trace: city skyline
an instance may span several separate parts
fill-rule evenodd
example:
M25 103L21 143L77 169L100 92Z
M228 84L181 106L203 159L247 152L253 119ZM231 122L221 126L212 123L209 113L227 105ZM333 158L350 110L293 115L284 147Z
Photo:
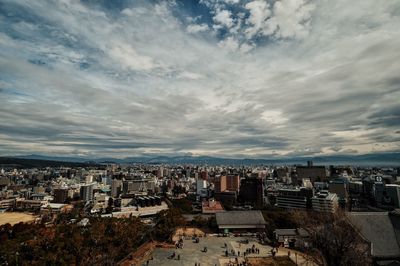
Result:
M400 3L396 1L377 2L372 0L332 1L283 0L279 1L210 0L190 1L12 1L4 0L0 6L0 155L43 154L58 156L112 157L121 158L137 155L206 155L222 157L252 157L313 156L343 154L359 154L400 151L400 31Z

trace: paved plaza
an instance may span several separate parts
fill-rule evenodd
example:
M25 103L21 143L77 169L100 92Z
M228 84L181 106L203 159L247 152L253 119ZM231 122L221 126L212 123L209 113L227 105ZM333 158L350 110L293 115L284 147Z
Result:
M237 257L239 262L243 262L244 258L243 255L247 248L252 248L254 246L261 251L257 254L249 254L248 257L270 256L271 247L267 245L260 245L255 238L249 237L225 237L207 236L200 239L199 243L194 243L193 239L183 239L183 249L174 249L156 248L152 255L154 259L149 261L149 265L165 266L174 265L190 266L195 264L204 266L209 265L225 266L229 261L234 262ZM175 258L171 259L169 257L175 252ZM248 244L242 243L246 240L250 240ZM225 251L228 250L228 257L225 256ZM204 247L207 247L207 252L203 252ZM181 256L179 260L177 259L178 255ZM240 252L240 256L238 256L238 252ZM232 249L234 254L232 254Z

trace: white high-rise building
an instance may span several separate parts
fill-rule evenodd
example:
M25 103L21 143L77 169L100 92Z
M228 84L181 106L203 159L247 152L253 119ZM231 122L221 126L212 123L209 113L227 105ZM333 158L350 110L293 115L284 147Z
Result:
M206 180L198 179L196 182L196 189L197 195L201 196L202 197L206 197L208 193L207 186L207 182Z
M312 202L312 207L315 211L326 212L330 212L332 213L336 211L338 207L338 198L337 194L328 192L324 190L316 194L311 200Z
M87 184L91 184L93 181L93 175L87 175L85 178L85 183Z

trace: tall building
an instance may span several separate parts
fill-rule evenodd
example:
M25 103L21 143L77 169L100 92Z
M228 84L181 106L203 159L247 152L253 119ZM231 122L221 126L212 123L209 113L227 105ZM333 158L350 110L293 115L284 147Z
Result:
M349 195L349 191L348 180L344 178L338 178L334 180L332 180L329 184L329 191L330 193L334 193L338 196L339 204L343 209L346 205L348 201Z
M157 178L162 178L164 175L164 168L163 167L159 167L161 168L157 169Z
M80 196L81 200L85 201L89 201L93 200L93 184L85 184L80 187Z
M225 191L227 187L226 184L226 176L216 176L214 182L214 184L215 192L218 193Z
M53 193L54 199L54 203L65 203L67 201L68 195L68 190L66 189L54 189Z
M118 198L121 193L122 181L117 179L113 179L111 183L111 196L114 198Z
M93 181L93 175L87 175L85 178L85 183L88 184L92 183Z
M240 187L240 179L239 175L227 175L226 177L225 175L226 181L226 189L230 191L238 191Z
M208 181L200 179L196 181L196 191L197 195L198 195L202 197L206 197L208 195L207 182Z
M264 203L264 194L263 179L257 178L247 178L241 180L240 189L239 193L240 199L243 203L255 205L257 207L262 207Z
M330 212L332 213L336 211L338 206L338 198L336 194L334 193L330 193L327 191L321 191L311 199L312 201L312 207L315 211L324 212Z
M215 184L215 192L220 193L218 192L229 191L238 191L240 186L240 179L239 175L221 175L223 176L216 177L214 184Z

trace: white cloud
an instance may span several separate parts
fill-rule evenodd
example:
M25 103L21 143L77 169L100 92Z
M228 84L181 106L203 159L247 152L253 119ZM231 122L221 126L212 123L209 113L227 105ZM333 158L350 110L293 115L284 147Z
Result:
M229 10L218 10L213 18L216 23L221 25L227 28L231 28L234 24L234 22L232 16L231 18L232 14Z
M309 32L311 13L315 7L313 4L306 0L283 0L275 1L272 7L266 2L261 0L257 0L246 4L245 8L249 10L250 15L246 21L247 25L252 25L246 29L246 34L249 39L259 34L265 36L273 36L277 38L296 38L301 39L305 37Z
M239 44L237 40L233 37L229 37L224 40L220 41L218 44L219 47L225 49L230 52L234 52L239 49Z
M192 24L188 25L186 29L188 33L194 33L203 32L209 30L209 28L207 24L203 23L204 24Z
M309 21L311 17L311 12L315 9L315 5L306 0L282 0L275 2L273 10L274 15L268 23L273 26L267 27L266 35L270 34L271 28L275 28L277 31L276 36L279 38L297 38L301 39L307 36L309 29Z
M146 70L150 70L158 66L151 57L140 55L135 51L135 49L127 44L123 44L121 43L111 47L108 51L112 59L114 60L115 64L122 64L123 67L127 67L133 70L139 71Z
M181 73L178 76L179 78L195 80L202 78L202 75L201 74L185 71Z
M255 48L255 45L246 43L242 43L240 46L240 50L242 53L246 53L250 51Z
M252 26L248 28L246 30L247 37L250 38L254 37L255 35L261 31L265 32L266 30L266 20L271 16L271 12L269 8L269 4L265 1L259 0L258 1L254 1L250 2L245 5L245 8L249 10L250 14L247 20L246 23Z
M224 0L225 3L230 4L237 4L241 1L239 0Z

